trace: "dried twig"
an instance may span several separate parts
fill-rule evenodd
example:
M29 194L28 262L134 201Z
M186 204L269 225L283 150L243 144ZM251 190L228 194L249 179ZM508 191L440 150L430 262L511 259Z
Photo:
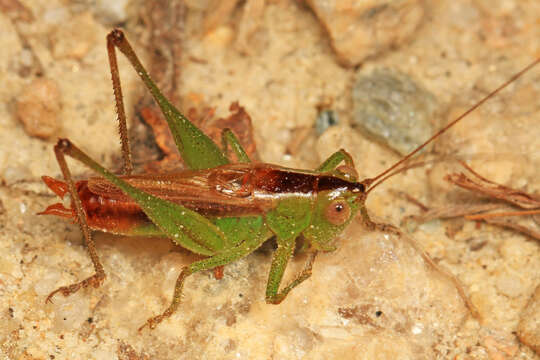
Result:
M467 170L477 178L480 182L475 181L467 176L463 173L456 173L448 175L444 178L448 181L468 190L482 194L492 198L499 199L517 206L524 209L535 209L540 208L540 196L533 194L531 194L502 185L498 184L483 177L477 173L464 162L460 162Z
M469 177L463 173L458 173L450 174L445 177L446 180L472 192L483 195L488 197L490 202L481 204L472 204L448 206L429 210L420 215L407 217L404 221L408 221L412 220L418 223L422 223L430 220L439 218L444 219L462 217L469 220L482 221L495 225L515 230L527 235L535 239L540 240L540 231L538 231L532 226L517 223L516 221L501 218L506 217L522 217L540 214L540 196L535 194L531 194L496 183L483 177L463 162L460 162L463 167L472 174L473 178Z
M483 220L487 223L515 230L531 237L539 241L540 241L540 231L537 231L530 227L524 226L508 220L497 218L487 218Z

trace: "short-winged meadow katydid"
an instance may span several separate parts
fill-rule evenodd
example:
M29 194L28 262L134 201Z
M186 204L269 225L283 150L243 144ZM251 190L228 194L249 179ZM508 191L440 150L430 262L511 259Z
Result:
M368 194L379 184L408 166L404 163L476 108L538 63L538 59L488 95L469 110L454 120L401 160L377 176L362 180L358 179L352 158L345 150L338 150L313 171L292 169L264 163L252 163L234 134L226 129L223 133L224 150L219 147L170 103L152 81L121 31L116 29L106 37L124 161L124 174L118 177L105 169L66 139L60 139L54 149L57 160L64 176L64 182L43 176L46 185L60 197L71 194L71 205L68 209L60 203L49 206L42 214L56 215L76 220L81 227L96 274L80 282L54 290L46 299L50 300L58 291L66 297L84 287L99 287L105 279L105 272L97 254L91 231L95 230L125 235L169 237L174 243L205 258L183 268L177 279L172 301L163 313L148 320L140 329L146 326L153 328L178 309L186 277L199 271L213 269L230 263L250 254L271 237L276 237L277 247L272 258L266 289L266 302L278 305L292 289L310 277L314 260L319 251L328 252L336 249L334 239L358 214L366 228L399 233L399 229L392 226L373 222L368 215L365 203ZM188 170L177 173L132 175L132 163L116 54L116 49L120 50L128 59L160 107ZM304 240L304 249L309 253L304 269L285 287L280 286L286 267L294 252L297 240L301 235ZM80 161L101 176L74 182L65 159L66 155ZM233 164L227 155L231 150L239 161Z

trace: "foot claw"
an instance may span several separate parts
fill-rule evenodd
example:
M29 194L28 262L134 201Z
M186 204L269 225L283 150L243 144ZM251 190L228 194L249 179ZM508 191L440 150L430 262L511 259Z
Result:
M52 298L56 293L61 292L64 297L66 297L76 292L81 288L85 288L91 285L95 288L99 287L103 283L105 276L101 274L94 274L94 275L80 282L72 284L68 286L63 286L55 290L48 295L45 302L48 303L52 303Z
M149 318L144 325L141 326L138 330L138 332L140 332L147 326L152 330L167 316L162 315L156 316L152 318Z

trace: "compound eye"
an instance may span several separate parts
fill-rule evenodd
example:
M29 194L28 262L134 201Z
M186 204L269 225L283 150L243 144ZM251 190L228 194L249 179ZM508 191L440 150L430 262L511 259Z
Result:
M358 177L358 173L357 172L353 167L346 165L342 165L336 168L336 170L342 174L343 174L346 179L350 181L356 181Z
M342 225L350 218L351 212L350 205L344 200L333 200L327 207L325 211L325 216L328 221L332 224L337 226Z

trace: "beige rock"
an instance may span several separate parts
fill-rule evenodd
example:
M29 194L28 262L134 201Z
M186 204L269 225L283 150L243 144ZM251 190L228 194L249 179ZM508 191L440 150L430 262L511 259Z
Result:
M340 61L347 66L353 66L359 64L367 57L376 55L392 47L397 47L410 38L422 21L424 14L424 10L420 1L412 0L389 1L383 0L364 0L358 1L346 0L331 1L327 0L308 0L308 2L330 35L333 47Z
M46 78L37 78L24 89L21 95L17 98L16 109L17 117L23 124L28 135L41 138L47 138L57 133L59 126L59 122L58 118L61 106L60 97L60 93L56 81Z
M496 286L499 291L503 294L509 297L517 297L524 293L527 289L524 283L520 278L520 277L515 274L500 274L496 279Z

